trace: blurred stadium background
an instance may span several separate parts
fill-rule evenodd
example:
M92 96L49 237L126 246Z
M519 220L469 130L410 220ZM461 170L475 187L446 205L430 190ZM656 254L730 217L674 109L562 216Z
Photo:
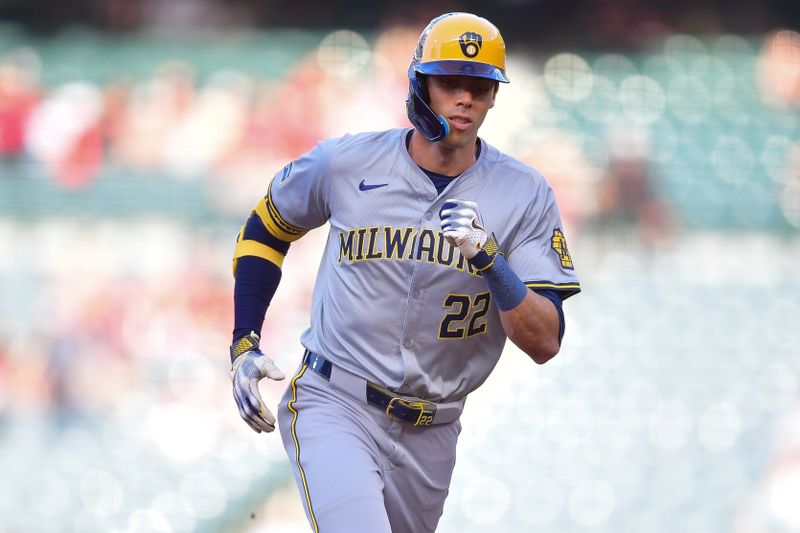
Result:
M470 398L451 492L440 531L775 533L800 531L800 38L798 2L689 2L504 0L495 6L472 1L362 2L178 0L71 2L8 0L0 4L0 532L292 532L307 530L279 437L253 434L239 419L229 391L227 352L232 321L230 258L236 231L277 170L323 137L404 125L405 70L418 33L431 16L462 9L488 17L502 29L509 48L511 85L502 87L482 137L544 172L557 192L584 292L566 304L568 326L562 353L545 367L532 364L510 344L490 381ZM265 345L288 374L299 362L298 336L307 325L310 293L325 231L320 228L293 246L264 333ZM267 385L265 395L274 407L285 385Z

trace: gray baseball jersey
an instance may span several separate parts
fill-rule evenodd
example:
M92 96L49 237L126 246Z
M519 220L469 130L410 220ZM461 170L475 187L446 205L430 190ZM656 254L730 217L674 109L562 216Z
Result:
M408 129L345 136L323 142L275 175L265 201L272 232L292 241L306 231L330 222L330 230L313 293L311 323L301 339L306 349L323 355L336 366L398 392L437 402L459 400L483 383L499 359L506 337L488 289L481 277L442 236L438 212L447 197L476 201L487 231L493 232L509 265L528 287L558 289L567 297L580 290L561 227L560 216L552 189L540 174L482 141L479 159L440 194L422 170L412 160L404 144Z

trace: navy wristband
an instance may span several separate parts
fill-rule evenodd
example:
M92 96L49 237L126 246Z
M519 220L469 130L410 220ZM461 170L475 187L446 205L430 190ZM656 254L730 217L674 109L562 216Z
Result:
M500 253L492 257L493 261L490 266L481 272L496 304L497 308L501 311L508 311L520 305L527 295L528 289L512 269L508 265ZM481 251L478 255L487 252Z

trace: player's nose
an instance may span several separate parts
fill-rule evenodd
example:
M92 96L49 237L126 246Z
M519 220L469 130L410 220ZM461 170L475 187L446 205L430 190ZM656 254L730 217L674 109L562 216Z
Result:
M471 106L473 100L473 96L470 90L463 87L459 87L456 92L456 103L460 105Z

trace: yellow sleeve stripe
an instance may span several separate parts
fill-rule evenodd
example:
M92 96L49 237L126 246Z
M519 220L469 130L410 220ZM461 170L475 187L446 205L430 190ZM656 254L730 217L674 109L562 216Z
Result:
M262 222L267 231L277 238L287 242L292 242L298 239L299 237L288 233L282 230L273 220L268 211L266 204L266 199L262 199L256 206L255 211L259 218Z
M308 231L300 227L287 223L280 214L271 197L271 190L265 200L267 210L274 223L287 233L302 235Z
M269 190L265 198L260 201L254 210L261 220L267 230L280 240L287 242L292 242L298 239L307 233L306 229L290 224L283 219L273 202L271 196L271 184Z
M274 249L258 241L246 239L247 240L241 240L236 244L234 252L234 260L244 256L253 256L262 258L274 264L281 269L285 255Z
M307 230L290 229L281 222L282 220L273 205L270 209L270 203L268 198L264 198L256 206L255 211L267 230L278 239L287 242L293 242L297 240L305 234Z
M529 288L544 288L561 289L565 289L580 290L580 284L563 284L543 283L529 282L524 285Z

